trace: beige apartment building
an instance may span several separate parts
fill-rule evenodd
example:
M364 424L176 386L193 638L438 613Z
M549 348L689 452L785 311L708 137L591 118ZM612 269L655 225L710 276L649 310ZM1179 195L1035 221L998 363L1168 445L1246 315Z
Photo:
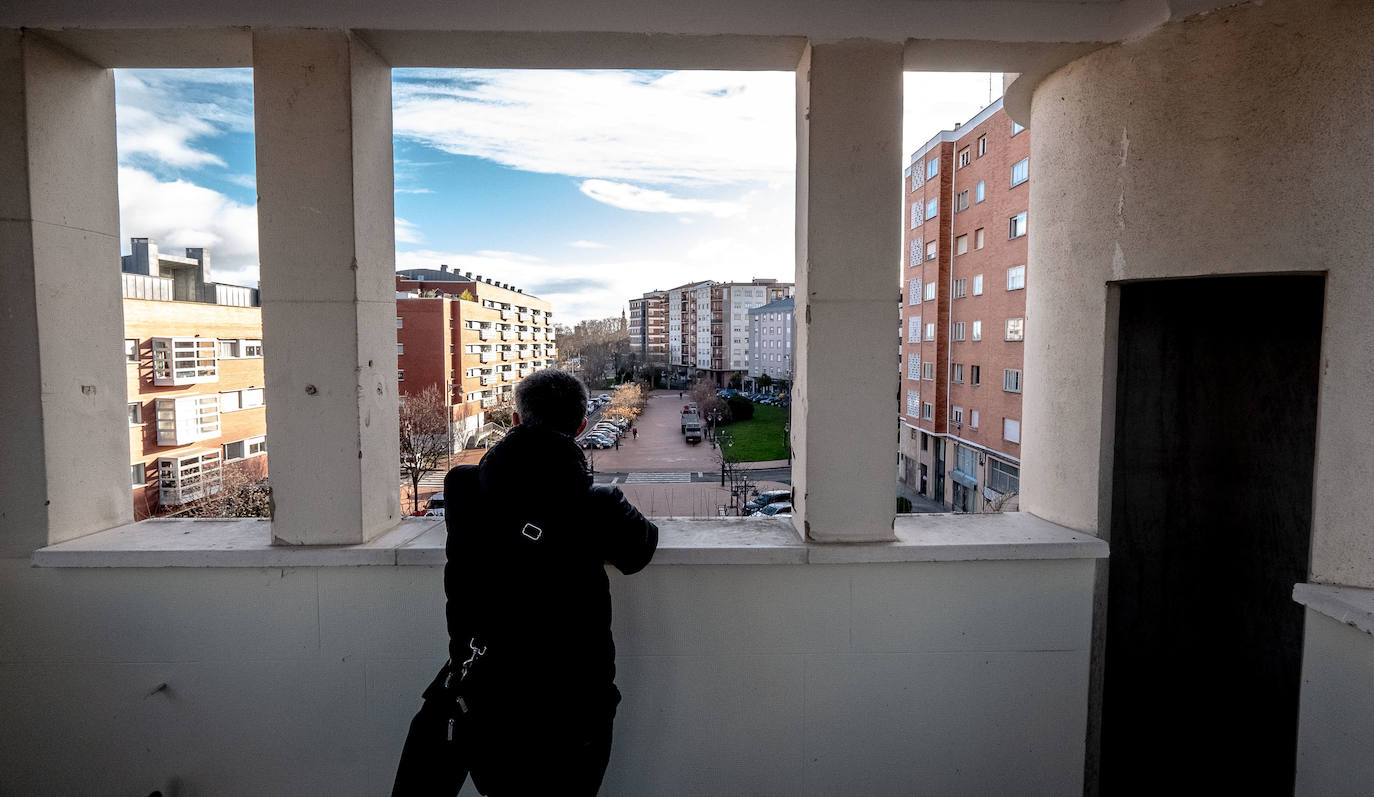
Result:
M1030 134L1005 115L1000 98L964 124L940 133L914 154L904 174L905 220L901 318L901 392L898 478L913 490L960 513L1012 507L1019 492L1027 250Z
M727 387L734 377L747 375L750 363L750 310L793 295L795 284L766 278L756 278L748 282L723 282L707 281L688 283L668 290L647 293L636 301L644 304L662 294L666 297L666 323L667 361L677 378L687 380L706 380L719 387ZM633 320L631 334L634 341Z
M431 385L437 385L448 398L455 449L477 444L493 430L487 425L486 410L513 399L515 385L526 376L555 364L557 351L550 304L511 285L468 273L451 272L446 264L438 269L409 269L396 272L397 389L402 396L416 393Z
M132 499L135 519L176 513L188 503L219 493L225 483L246 484L267 477L265 398L261 312L258 289L212 282L208 249L187 249L185 257L161 252L155 239L133 238L130 255L122 257L121 270Z

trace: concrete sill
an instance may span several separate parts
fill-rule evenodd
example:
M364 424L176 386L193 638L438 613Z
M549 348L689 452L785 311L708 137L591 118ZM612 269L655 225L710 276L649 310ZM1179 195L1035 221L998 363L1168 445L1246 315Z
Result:
M896 518L896 542L835 544L802 542L787 520L658 518L660 544L654 565L783 564L823 564L1050 559L1094 559L1107 557L1107 543L1021 512L996 515L906 515ZM32 556L34 566L86 568L97 567L293 567L441 565L445 562L443 521L430 518L407 519L369 544L342 546L273 546L267 520L151 520L108 530L39 549Z
M1304 607L1368 634L1374 635L1374 590L1350 587L1304 583L1295 584L1292 598Z

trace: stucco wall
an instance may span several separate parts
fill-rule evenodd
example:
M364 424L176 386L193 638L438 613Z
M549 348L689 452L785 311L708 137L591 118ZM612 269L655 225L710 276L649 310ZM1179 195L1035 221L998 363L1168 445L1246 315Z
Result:
M1369 740L1374 737L1374 656L1370 655L1372 640L1367 632L1339 622L1318 612L1308 611L1306 615L1306 638L1304 650L1303 692L1300 705L1296 794L1305 796L1366 793L1374 782L1374 759L1369 754Z
M814 565L653 566L635 577L613 577L622 702L605 795L1072 794L1081 792L1093 559L1028 561ZM385 794L419 693L444 656L440 570L436 567L47 569L9 558L0 564L0 703L6 707L5 733L0 734L0 793L89 794Z
M1374 513L1362 487L1374 480L1374 446L1369 445L1369 398L1374 392L1374 240L1367 223L1374 208L1374 151L1367 142L1374 119L1374 61L1367 56L1374 33L1374 5L1336 0L1240 6L1168 25L1146 37L1093 53L1052 74L1035 90L1032 108L1032 180L1030 261L1036 278L1028 283L1027 374L1022 508L1077 529L1098 530L1100 497L1111 494L1102 455L1111 433L1102 420L1113 339L1107 283L1118 280L1291 271L1329 272L1323 331L1311 580L1374 587ZM1254 310L1255 324L1283 324L1283 296Z

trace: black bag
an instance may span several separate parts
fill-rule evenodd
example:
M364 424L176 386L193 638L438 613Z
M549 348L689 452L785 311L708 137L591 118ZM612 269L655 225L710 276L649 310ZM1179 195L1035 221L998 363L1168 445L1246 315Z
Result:
M412 720L401 756L391 797L456 797L469 773L471 749L471 728L466 716L466 702L458 690L458 677L450 663L446 663L423 693L424 704Z

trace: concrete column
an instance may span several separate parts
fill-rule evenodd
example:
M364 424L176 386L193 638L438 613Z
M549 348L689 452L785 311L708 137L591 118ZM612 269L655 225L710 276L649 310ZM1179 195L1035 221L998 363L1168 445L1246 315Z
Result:
M901 44L865 41L811 45L798 68L796 329L798 339L792 427L798 531L810 540L844 542L892 540L896 493L897 344L901 206L903 73Z
M344 32L319 30L263 30L253 34L260 257L275 541L284 544L357 544L372 539L400 520L394 280L394 237L390 68L377 54Z
M0 151L0 371L5 375L0 395L0 517L0 556L25 556L39 547L132 521L120 278L113 74L35 34L6 29L0 35Z

